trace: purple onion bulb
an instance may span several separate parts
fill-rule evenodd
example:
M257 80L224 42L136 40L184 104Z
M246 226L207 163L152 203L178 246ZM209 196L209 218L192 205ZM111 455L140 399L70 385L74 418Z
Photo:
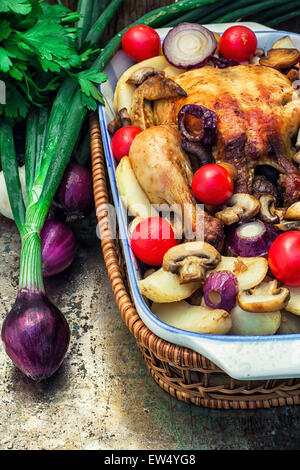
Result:
M71 212L77 212L87 215L93 210L93 187L91 173L87 168L75 163L70 163L67 168L60 183L56 196L61 205Z
M42 248L43 277L49 277L60 273L70 266L74 259L77 249L75 237L71 229L63 222L52 220L47 220L41 232Z
M238 282L236 276L232 273L228 271L218 271L210 274L205 283L203 289L204 300L206 305L214 309L223 309L229 312L235 307L236 303L236 299L238 292Z
M4 321L2 329L2 340L4 344L6 352L17 367L27 376L36 381L40 381L51 376L60 366L68 349L70 338L70 330L67 322L65 318L58 308L51 303L44 293L30 292L24 289L19 292L14 306Z

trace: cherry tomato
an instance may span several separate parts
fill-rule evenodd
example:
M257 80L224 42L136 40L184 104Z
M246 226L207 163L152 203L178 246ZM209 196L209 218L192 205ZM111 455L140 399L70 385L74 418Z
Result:
M131 248L136 257L144 263L151 266L161 266L162 264L165 253L172 247L178 244L178 240L175 237L174 232L170 224L164 219L160 217L150 217L143 220L137 225L133 231L131 239Z
M120 161L123 156L128 156L131 145L135 137L142 131L138 128L133 126L125 126L117 131L114 135L112 139L111 146L114 157L119 161Z
M157 32L152 28L148 26L144 25L136 25L128 29L123 36L122 41L122 46L124 51L131 57L138 62L157 56L160 54L161 43L160 38Z
M212 205L219 205L224 203L232 196L234 187L233 179L227 170L221 166L216 164L208 164L201 167L194 175L192 183L192 189L195 196L198 200L205 204Z
M219 48L222 55L226 58L235 60L239 62L248 61L254 54L257 47L257 39L255 34L252 30L247 27L243 26L232 26L225 31L222 36L219 44Z
M273 242L270 248L268 257L269 265L273 275L280 281L289 286L300 287L300 232L296 231L291 231L282 234Z

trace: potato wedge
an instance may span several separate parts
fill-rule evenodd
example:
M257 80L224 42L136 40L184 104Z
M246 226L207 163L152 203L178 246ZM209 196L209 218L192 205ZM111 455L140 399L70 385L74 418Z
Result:
M195 306L191 305L184 301L168 304L153 303L151 308L152 312L162 321L170 325L180 329L206 334L226 335L230 331L232 324L230 314L224 310L207 308L209 307Z
M171 78L180 74L184 72L184 70L171 66L164 56L157 56L152 58L136 64L126 70L120 78L118 82L115 90L114 99L114 108L117 113L120 110L125 107L130 113L132 99L136 86L126 82L134 72L141 68L150 67L155 69L160 72L165 72L166 76Z
M272 49L284 48L288 49L289 48L293 49L296 48L295 45L290 37L286 35L278 40L273 44Z
M299 334L300 332L300 317L291 313L287 312L286 310L282 310L281 313L281 321L280 326L277 332L277 334Z
M126 206L130 212L130 215L146 218L152 215L156 215L156 210L151 208L151 204L146 195L140 186L136 178L130 162L129 157L125 156L127 157L123 157L118 165L115 173L117 186L119 194Z
M216 272L220 271L225 270L229 271L235 274L237 278L240 291L241 290L247 290L252 288L256 286L262 282L266 276L268 271L268 263L266 259L262 257L250 257L246 258L238 257L222 257L222 260L214 270L209 272Z
M292 313L296 315L300 315L300 287L283 286L289 289L290 293L290 299L287 306L285 308L287 311Z
M280 311L264 313L259 313L247 312L242 309L237 305L231 312L232 326L230 333L232 335L250 336L265 335L274 335L280 327L281 317L281 313Z
M170 303L179 301L190 297L198 288L199 290L201 284L198 282L193 282L185 284L180 284L179 277L175 274L166 271L161 268L146 278L138 282L139 289L142 295L143 295L154 302L159 303Z

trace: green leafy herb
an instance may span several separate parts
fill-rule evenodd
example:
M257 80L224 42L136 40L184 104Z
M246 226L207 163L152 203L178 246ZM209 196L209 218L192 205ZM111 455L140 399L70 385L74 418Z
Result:
M2 13L11 12L22 15L27 15L32 9L32 4L31 0L1 0L0 5L0 12Z
M51 5L42 0L0 0L0 7L1 16L0 25L0 80L5 82L7 90L7 101L5 105L0 105L0 115L12 118L19 117L23 118L32 106L44 106L52 101L52 94L68 75L77 80L83 95L83 103L90 109L96 109L98 101L103 102L102 96L95 84L106 80L105 74L98 74L94 68L91 72L88 68L100 50L84 44L78 51L77 42L80 29L74 25L80 20L79 12L73 12L62 5Z

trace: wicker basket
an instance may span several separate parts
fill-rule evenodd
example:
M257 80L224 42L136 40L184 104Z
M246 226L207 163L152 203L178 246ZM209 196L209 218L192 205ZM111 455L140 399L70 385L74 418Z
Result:
M178 399L186 402L205 407L224 409L251 409L300 404L300 379L269 380L263 381L239 381L232 378L203 356L191 350L170 343L158 337L149 330L141 320L134 306L128 289L125 263L119 243L110 237L110 232L109 220L104 211L107 203L111 201L100 132L99 122L96 113L91 113L90 120L91 150L95 201L97 214L101 214L98 218L102 249L105 262L115 298L122 317L131 332L134 336L151 375L161 388Z

